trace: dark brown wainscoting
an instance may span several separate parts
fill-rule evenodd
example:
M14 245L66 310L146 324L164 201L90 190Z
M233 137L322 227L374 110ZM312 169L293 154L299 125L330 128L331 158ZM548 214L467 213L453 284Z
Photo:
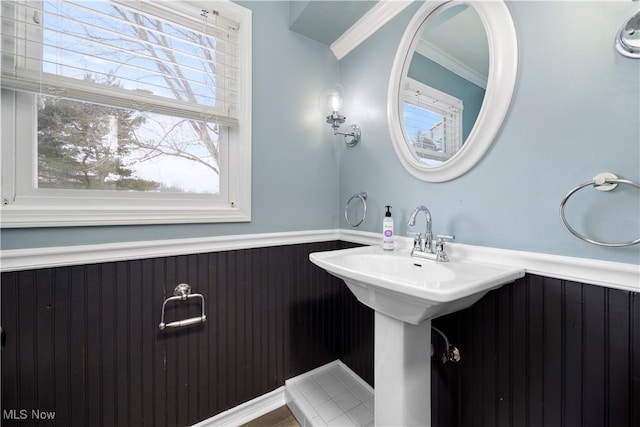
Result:
M340 333L346 314L342 300L352 298L342 283L308 261L308 253L350 246L339 241L254 249L4 273L1 277L2 306L1 321L8 338L2 353L2 395L3 425L112 426L188 426L282 386L287 379L337 359L348 335ZM204 325L162 333L158 331L162 303L176 285L183 282L190 283L194 292L205 295L208 320ZM167 305L166 321L199 315L199 304ZM55 411L55 422L44 422L32 419L32 410ZM371 361L358 364L372 369L372 354L367 354ZM20 410L27 410L27 419L18 421L22 414Z
M495 427L502 426L525 427L600 427L615 426L640 427L640 294L531 275L488 294L471 308L434 320L434 324L448 333L449 338L462 351L462 361L457 364L433 364L432 380L433 408L432 425L442 427Z
M3 426L51 425L64 426L187 426L282 386L285 380L339 358L373 386L373 312L356 301L344 284L307 261L309 252L356 246L342 242L326 242L6 273L1 275L1 321L8 338L2 353L2 394ZM442 365L434 358L432 375L433 427L523 427L640 426L640 294L529 275L489 294L469 309L433 320L463 352L461 363ZM186 282L206 297L208 321L205 325L164 333L157 332L162 302L180 282ZM169 309L166 320L196 315L199 306L192 304ZM34 421L30 410L55 411L55 422ZM439 336L432 334L437 356L444 350ZM28 410L27 420L10 420L21 416L20 410Z

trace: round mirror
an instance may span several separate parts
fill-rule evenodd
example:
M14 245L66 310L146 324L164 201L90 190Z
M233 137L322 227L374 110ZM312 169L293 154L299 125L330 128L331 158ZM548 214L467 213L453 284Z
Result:
M517 70L517 41L513 22L505 4L499 1L479 2L440 1L425 3L418 11L407 28L400 44L393 66L389 85L388 116L390 130L395 150L405 168L413 175L425 181L442 182L457 178L472 168L483 156L490 147L501 126L509 107L515 86Z

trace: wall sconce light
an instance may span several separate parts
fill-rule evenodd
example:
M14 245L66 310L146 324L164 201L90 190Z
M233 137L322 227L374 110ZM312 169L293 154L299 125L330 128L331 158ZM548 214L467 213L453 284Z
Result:
M618 33L615 42L616 50L622 55L629 58L640 59L640 12L637 12L625 23Z
M347 147L353 147L357 145L361 136L361 130L360 126L356 124L352 124L347 127L346 132L340 131L340 125L344 123L347 118L339 113L343 105L342 87L339 85L335 85L322 92L319 99L320 108L324 111L332 111L326 118L326 122L332 126L335 135L343 135Z

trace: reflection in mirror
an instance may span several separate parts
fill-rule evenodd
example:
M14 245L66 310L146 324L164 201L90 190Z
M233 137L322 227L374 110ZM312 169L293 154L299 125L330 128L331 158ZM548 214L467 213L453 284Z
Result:
M418 32L419 38L411 57L401 94L403 101L402 110L404 130L408 142L416 158L426 166L437 166L453 157L463 146L476 122L485 94L489 65L488 43L481 19L475 11L466 4L458 4L451 7L439 9L427 18Z
M499 0L482 1L431 0L423 3L409 23L397 50L389 81L387 114L390 133L394 149L405 169L418 179L431 182L442 182L454 179L466 173L478 163L491 147L508 112L516 82L518 58L517 38L512 18L505 3Z
M463 101L431 87L420 83L412 79L407 79L403 95L403 118L405 131L414 153L421 162L429 166L439 165L449 159L461 149L463 140L462 133L463 109Z

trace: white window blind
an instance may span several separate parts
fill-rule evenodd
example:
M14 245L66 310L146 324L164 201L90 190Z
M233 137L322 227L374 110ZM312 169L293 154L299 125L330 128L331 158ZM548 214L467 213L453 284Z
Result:
M2 103L0 209L2 217L1 227L26 227L251 221L251 145L252 19L250 10L227 0L0 0L2 56L0 84Z
M187 2L116 1L53 0L49 1L3 1L3 49L10 45L14 54L11 58L3 54L2 67L2 88L53 96L128 109L212 122L234 127L238 125L238 23L220 16L217 11L200 8Z
M420 157L424 157L442 160L446 160L458 152L462 145L462 126L463 102L457 98L414 80L407 78L405 83L404 98L405 103L416 108L408 109L405 105L404 118L405 128L413 134L408 135L413 142L415 150ZM416 133L420 135L423 141L417 141ZM424 140L429 141L425 145Z

